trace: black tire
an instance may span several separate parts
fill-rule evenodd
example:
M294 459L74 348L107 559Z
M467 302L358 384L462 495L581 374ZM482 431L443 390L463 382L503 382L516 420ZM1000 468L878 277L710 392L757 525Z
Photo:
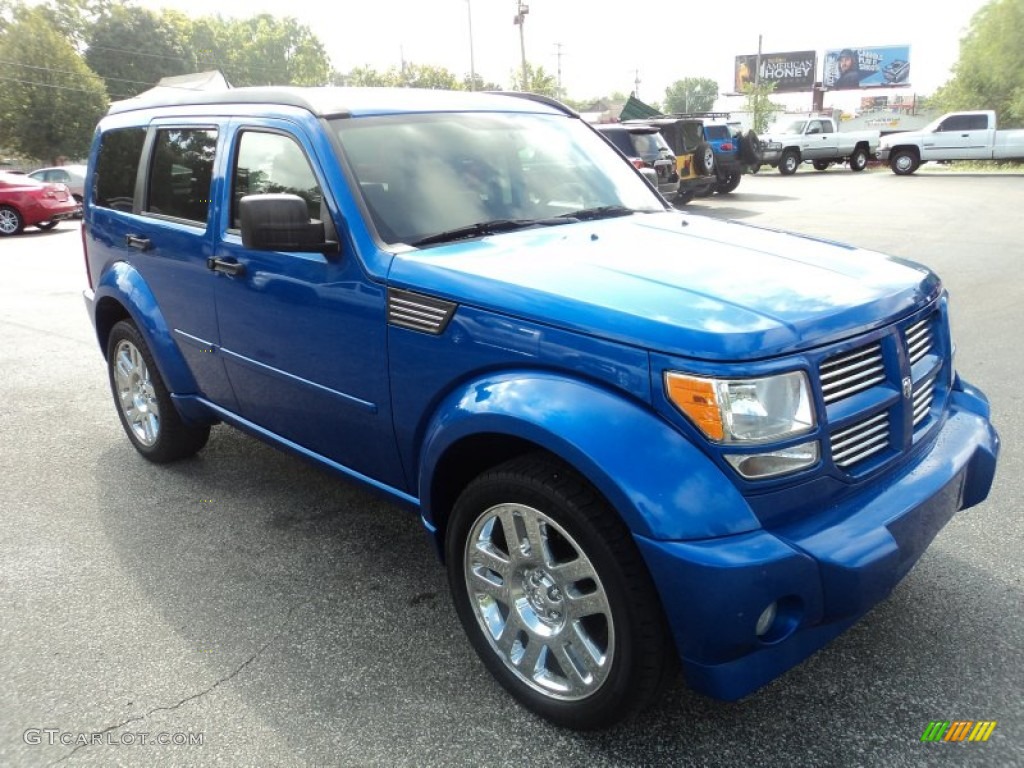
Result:
M753 130L748 130L741 134L739 141L739 152L741 161L746 165L753 166L759 166L762 160L763 156L760 139Z
M814 160L812 164L815 169L819 171L824 171L828 169L830 162L826 160Z
M890 167L893 173L897 175L911 175L920 167L920 161L916 153L908 149L898 149L890 156Z
M715 161L714 152L712 146L705 142L701 142L697 147L694 153L694 167L699 176L710 176L715 170Z
M20 234L24 228L24 219L18 210L10 206L0 206L0 236L7 236Z
M863 171L867 166L868 156L866 150L862 147L857 147L851 154L848 161L851 171L858 172Z
M796 150L790 149L784 152L779 162L778 168L780 175L791 175L795 173L799 167L801 161L799 154Z
M742 178L742 174L738 172L730 174L716 184L715 191L719 194L729 194L737 188Z
M59 222L59 220L52 220L47 222L37 223L35 226L40 230L44 231L48 231L54 228Z
M749 167L749 172L752 174L757 174L761 167L761 163L756 163Z
M502 464L473 480L457 500L445 536L448 575L456 610L473 647L493 676L525 707L558 725L583 730L604 727L648 705L676 668L677 659L653 583L626 526L597 491L568 466L544 454L529 454Z
M210 430L209 425L191 425L182 420L172 401L146 342L132 321L123 320L115 324L111 330L107 345L108 376L117 411L125 432L136 449L143 457L156 463L164 463L194 455L207 443Z

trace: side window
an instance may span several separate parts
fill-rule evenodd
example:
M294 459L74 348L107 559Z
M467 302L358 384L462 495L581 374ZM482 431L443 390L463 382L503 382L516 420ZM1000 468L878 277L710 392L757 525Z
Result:
M282 134L253 131L245 131L240 134L236 161L232 174L232 226L237 228L239 224L238 203L243 196L256 194L285 193L297 195L306 201L310 219L320 219L322 194L310 165L299 144L292 138Z
M970 129L969 116L961 115L956 115L946 119L940 126L939 130L944 132L961 131Z
M153 151L153 158L149 176L147 200L145 210L150 213L206 224L209 207L213 167L217 136L216 129L200 129L174 128L157 130Z
M988 128L988 116L981 114L976 115L971 115L967 116L967 130L984 130Z
M806 133L809 134L819 134L822 132L821 123L820 121L811 121L808 125Z
M123 211L132 212L137 173L146 137L146 129L142 127L109 130L103 134L97 156L94 184L95 194L94 201L97 206Z

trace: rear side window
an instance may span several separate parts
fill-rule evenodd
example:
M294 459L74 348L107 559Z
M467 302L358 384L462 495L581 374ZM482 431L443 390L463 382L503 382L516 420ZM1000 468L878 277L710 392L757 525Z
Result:
M209 208L213 167L218 132L213 129L158 129L155 139L145 212L205 224Z
M109 130L102 135L96 161L95 180L95 197L94 201L97 206L131 212L133 208L134 193L138 169L146 136L146 129L141 127Z
M704 129L706 138L709 140L727 140L731 138L731 134L728 127L723 125L706 125Z

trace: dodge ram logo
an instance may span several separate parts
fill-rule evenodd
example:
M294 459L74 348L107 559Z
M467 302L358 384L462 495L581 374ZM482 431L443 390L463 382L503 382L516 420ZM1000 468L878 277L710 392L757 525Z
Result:
M910 399L912 396L913 389L912 382L910 377L904 377L902 380L902 393L905 399Z

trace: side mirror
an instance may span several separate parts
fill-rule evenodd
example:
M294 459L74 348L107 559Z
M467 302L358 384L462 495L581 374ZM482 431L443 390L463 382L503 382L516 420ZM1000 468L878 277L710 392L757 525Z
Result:
M263 194L243 196L239 202L239 213L241 234L244 247L256 250L319 252L337 252L339 243L326 239L324 222L310 219L307 204L301 197L291 194Z

